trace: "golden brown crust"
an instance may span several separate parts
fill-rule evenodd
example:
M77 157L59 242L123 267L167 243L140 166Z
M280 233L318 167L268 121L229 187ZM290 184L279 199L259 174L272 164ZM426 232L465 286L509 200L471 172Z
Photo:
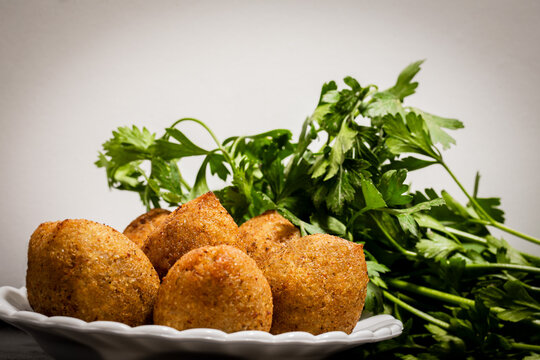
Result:
M350 334L360 317L364 304L368 282L367 269L362 246L334 236L323 234L316 234L292 240L278 252L273 253L263 271L271 286L274 300L274 313L271 333L276 334L292 331L305 331L316 335L331 331L343 331Z
M123 233L140 248L142 249L149 234L162 223L164 222L167 217L171 212L168 210L159 208L155 208L139 216L130 223L123 232Z
M194 328L215 328L229 333L244 330L253 330L270 331L272 316L272 297L269 284L253 260L237 248L225 245L202 247L189 252L176 262L164 279L159 291L154 311L154 323L173 327L179 330Z
M270 210L247 221L239 227L239 238L246 249L247 254L253 258L260 267L264 264L272 253L279 250L286 242L300 237L300 231L289 221L282 216L275 210Z
M160 277L163 278L176 261L189 251L203 246L224 244L238 247L244 250L238 240L238 227L230 215L213 193L209 192L181 206L168 216L165 221L150 234L143 249L156 269Z
M107 226L86 220L69 220L41 224L31 236L28 254L28 266L26 280L29 303L35 311L48 316L71 316L87 321L101 320L118 321L133 326L145 324L150 320L159 285L159 279L149 260L137 246L122 234Z

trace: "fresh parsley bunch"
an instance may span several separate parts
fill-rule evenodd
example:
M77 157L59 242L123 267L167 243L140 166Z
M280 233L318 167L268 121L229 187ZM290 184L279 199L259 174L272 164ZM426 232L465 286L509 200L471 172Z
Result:
M190 118L179 119L159 137L145 129L120 127L104 145L96 165L106 169L109 187L137 192L146 207L176 206L209 191L206 179L209 175L218 177L231 185L214 191L238 223L274 208L300 228L303 234L327 233L365 244L370 280L365 311L372 313L390 313L405 322L405 335L392 340L351 350L358 355L385 358L416 359L467 358L540 358L540 261L538 257L515 250L503 239L492 236L489 229L493 227L538 244L540 240L507 227L499 198L478 198L479 175L472 193L465 189L445 162L440 149L446 149L456 142L446 131L463 128L463 124L456 119L444 118L404 104L404 99L415 92L418 83L413 80L423 62L419 60L405 68L400 74L395 85L383 92L374 85L363 86L351 77L344 78L345 88L339 89L334 81L324 84L316 109L303 123L299 136L295 140L290 130L278 129L255 135L231 137L221 142L203 122ZM407 172L438 165L455 181L469 201L462 205L445 191L438 193L432 189L411 193L406 182ZM195 122L205 128L216 143L215 149L204 149L195 144L179 129L183 122ZM200 155L202 162L194 183L190 184L183 178L178 164L181 158Z

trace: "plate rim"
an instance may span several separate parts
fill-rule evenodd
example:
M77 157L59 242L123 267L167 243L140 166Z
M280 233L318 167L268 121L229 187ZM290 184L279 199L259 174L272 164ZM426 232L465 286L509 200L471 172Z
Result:
M264 331L250 330L227 333L217 329L201 328L182 330L178 330L167 326L150 324L133 327L119 322L109 321L97 321L87 322L77 318L62 316L54 316L50 317L33 311L22 310L8 300L8 296L19 296L20 300L27 302L27 295L25 286L17 288L10 286L0 286L0 319L24 330L27 328L45 330L49 329L66 330L84 334L104 335L109 334L134 338L145 338L207 342L212 343L252 343L269 345L292 344L315 345L348 344L350 345L377 342L400 336L404 327L401 321L388 314L374 315L366 319L360 320L350 335L342 331L337 331L314 335L307 332L297 331L275 335ZM361 328L357 330L358 325L370 318L372 323L376 319L380 319L381 325L374 330Z

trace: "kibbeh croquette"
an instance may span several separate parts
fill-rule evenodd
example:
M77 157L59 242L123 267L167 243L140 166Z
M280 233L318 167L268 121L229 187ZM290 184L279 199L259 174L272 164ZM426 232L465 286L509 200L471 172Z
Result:
M164 277L177 260L189 251L203 246L224 244L239 247L244 250L238 240L238 227L234 220L211 191L182 205L167 217L165 221L150 234L143 249L159 274L160 278Z
M32 235L29 243L26 282L29 303L35 311L48 316L71 316L87 321L104 320L121 322L131 326L143 325L149 323L160 282L157 274L147 257L135 244L122 234L107 226L86 220L69 220L41 224Z
M41 224L31 236L28 252L27 289L29 302L35 311L48 316L71 316L87 321L104 320L121 322L131 326L153 323L172 327L181 330L195 328L215 328L229 333L245 330L258 330L279 334L291 331L305 331L315 335L332 331L351 333L363 310L367 289L368 278L363 246L331 235L318 234L301 237L298 229L276 211L268 211L247 221L239 228L214 194L209 192L181 206L171 213L166 210L154 209L132 221L123 234L107 226L87 220L66 220ZM136 243L143 241L142 250ZM131 240L125 235L130 235L136 240Z
M280 249L286 242L300 237L300 231L289 221L282 216L275 210L270 210L249 220L242 224L239 228L239 239L244 244L247 254L253 258L260 268L272 253Z
M136 244L139 248L143 248L148 235L164 221L170 213L167 209L155 208L139 216L130 223L125 229L122 233L125 235Z
M160 288L154 310L154 323L168 326L181 330L193 328L215 328L229 333L245 330L270 331L272 319L272 296L269 284L253 259L237 248L226 245L200 247L189 252L179 259L170 270L164 279Z
M364 305L368 281L367 268L363 251L363 246L334 236L323 234L315 234L291 240L280 251L273 253L262 270L272 289L274 312L271 333L276 334L292 331L305 331L315 335L331 331L351 332L359 319Z

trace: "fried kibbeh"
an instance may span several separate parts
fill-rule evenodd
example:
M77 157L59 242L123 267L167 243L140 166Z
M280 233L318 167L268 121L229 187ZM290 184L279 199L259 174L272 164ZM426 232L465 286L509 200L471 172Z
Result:
M230 245L238 247L244 250L238 240L238 227L234 220L211 191L182 205L169 215L163 223L150 234L143 249L162 279L178 259L191 250L208 245Z
M274 312L271 333L276 334L292 331L305 331L315 335L331 331L351 332L359 319L364 305L368 280L367 269L362 246L334 236L323 234L317 234L291 240L279 251L272 254L263 271L272 289L274 304Z
M123 232L124 236L125 235L136 244L139 248L143 248L148 235L164 221L171 212L168 210L159 208L155 208L139 216L130 223Z
M153 307L160 283L158 276L145 254L131 241L121 233L105 225L82 219L69 219L63 221L44 223L39 226L32 235L29 243L26 282L29 303L35 311L48 316L71 316L87 321L105 320L121 322L131 326L143 325L151 321Z
M189 252L176 262L164 279L160 288L154 310L154 323L168 326L181 330L193 328L215 328L229 333L245 330L269 331L271 326L273 305L270 287L265 277L254 261L242 251L234 247L226 245L200 247Z
M260 268L267 260L271 253L279 250L286 242L300 237L300 231L289 221L274 210L270 210L243 223L239 228L239 239L244 244L247 254L255 260Z

